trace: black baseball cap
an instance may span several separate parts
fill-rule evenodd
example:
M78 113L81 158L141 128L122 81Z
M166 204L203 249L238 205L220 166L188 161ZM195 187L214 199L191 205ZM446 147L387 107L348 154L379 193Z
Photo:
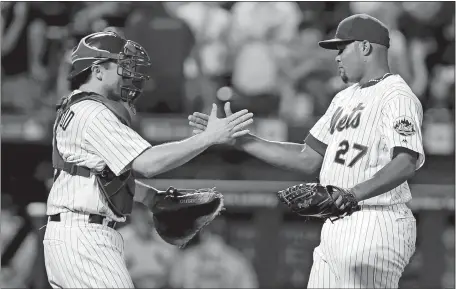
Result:
M389 31L385 24L370 15L364 14L356 14L342 20L339 24L334 38L329 40L320 41L319 43L320 47L333 50L337 50L337 44L348 43L355 41L361 41L366 40L372 43L380 44L389 48L390 46L390 42Z

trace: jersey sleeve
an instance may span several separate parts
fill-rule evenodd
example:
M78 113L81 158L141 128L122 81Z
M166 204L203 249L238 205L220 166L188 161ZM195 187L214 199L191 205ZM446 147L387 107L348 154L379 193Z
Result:
M331 120L337 106L336 104L338 96L335 96L324 115L319 119L311 129L309 133L304 142L321 155L324 156L331 135L330 132Z
M397 94L391 98L383 105L382 112L382 133L386 138L386 140L390 149L391 158L393 159L394 151L411 151L418 154L416 169L419 169L424 163L425 158L423 146L421 129L423 117L423 112L422 107L418 100L414 100L412 96Z
M116 116L109 109L104 109L93 118L91 123L87 129L85 139L91 144L95 151L106 163L109 168L118 176L129 168L131 162L143 152L152 146L137 133L129 127L120 122Z

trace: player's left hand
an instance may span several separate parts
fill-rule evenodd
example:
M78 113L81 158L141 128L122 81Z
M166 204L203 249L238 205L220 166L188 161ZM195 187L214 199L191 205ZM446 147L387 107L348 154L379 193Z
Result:
M336 186L329 186L332 190L332 196L335 201L334 202L335 206L341 210L343 211L344 210L350 206L353 206L354 201L355 202L357 203L356 197L354 193L350 190L341 188Z
M206 129L209 118L210 117L206 114L198 112L194 112L193 114L188 116L189 124L191 126L195 129L193 129L193 134L198 134L202 132Z
M343 189L336 186L324 186L318 183L305 183L290 187L277 193L279 200L290 208L294 212L305 217L313 217L325 219L342 218L351 214L356 211L361 210L353 193L349 190Z
M189 124L189 125L193 127L193 134L195 135L201 133L206 130L210 116L206 114L198 112L194 112L193 114L188 116ZM227 118L233 114L233 113L230 106L230 102L226 102L224 106L224 110ZM227 144L231 145L235 145L236 139L233 139L233 140L227 143Z

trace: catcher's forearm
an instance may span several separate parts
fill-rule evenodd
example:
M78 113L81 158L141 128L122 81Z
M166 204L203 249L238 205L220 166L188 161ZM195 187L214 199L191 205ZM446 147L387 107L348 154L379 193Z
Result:
M250 134L238 139L237 143L237 147L254 156L274 166L290 170L298 171L307 174L312 174L321 166L322 157L316 154L312 154L307 148L305 144L301 144L286 142L279 142L266 140L252 134Z
M207 149L211 144L208 140L205 134L198 134L187 139L180 141L154 146L148 149L134 160L132 164L132 168L134 172L148 178L150 178L154 176L165 172L180 166L186 163Z
M379 195L389 191L400 185L414 175L416 166L416 158L406 153L401 153L389 163L375 174L372 178L353 187L353 193L355 194L358 201L362 201Z

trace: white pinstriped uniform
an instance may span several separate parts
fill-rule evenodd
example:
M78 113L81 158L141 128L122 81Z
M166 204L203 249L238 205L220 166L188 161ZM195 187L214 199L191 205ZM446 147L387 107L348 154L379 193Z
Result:
M125 265L124 256L123 239L119 233L105 224L111 220L123 222L126 218L119 218L111 211L103 194L99 189L98 184L93 174L88 178L80 176L74 176L62 171L54 183L47 201L47 215L61 214L61 222L50 221L47 226L44 240L45 260L49 281L54 288L62 287L67 288L93 288L97 287L114 288L134 288ZM95 171L100 171L107 165L117 176L129 168L131 162L151 145L130 128L122 124L114 114L105 106L97 101L85 100L71 106L70 111L63 116L57 128L56 135L58 149L63 159L67 162L87 167ZM88 223L88 214L96 214L108 217L103 225Z
M350 188L369 179L392 160L394 147L406 148L419 154L416 170L424 164L424 153L422 143L421 127L423 115L421 104L404 80L399 75L391 75L372 86L362 88L359 84L352 85L336 95L325 114L310 131L310 135L327 146L320 174L320 182L324 185L333 185L345 188ZM416 231L416 223L411 211L406 205L412 198L408 183L404 182L393 190L361 202L362 210L350 216L332 223L328 221L323 225L320 245L314 250L314 262L309 279L308 288L397 288L400 277L415 249Z

